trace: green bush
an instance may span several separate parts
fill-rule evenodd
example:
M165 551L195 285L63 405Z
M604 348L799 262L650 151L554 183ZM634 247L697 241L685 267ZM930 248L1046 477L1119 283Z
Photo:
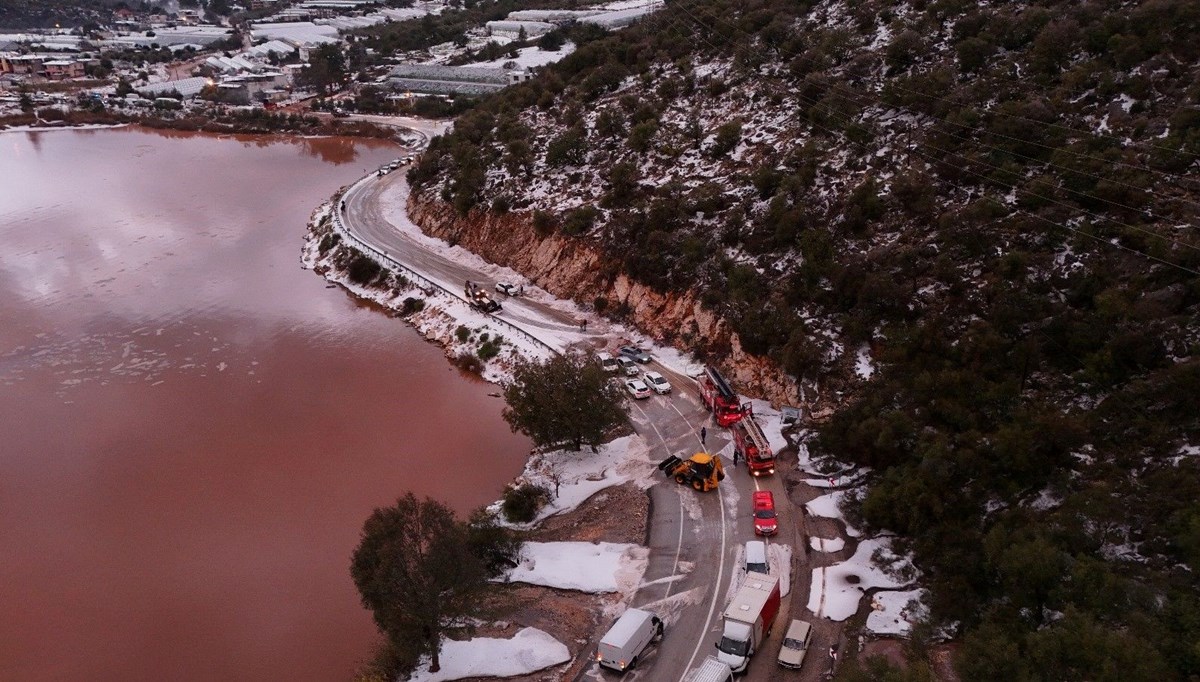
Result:
M370 258L357 252L352 258L348 267L348 276L351 281L364 286L369 286L377 282L383 274L383 270L381 266Z
M518 486L508 486L504 493L502 503L502 510L506 519L514 523L528 523L534 520L538 512L550 499L550 491L544 487L538 486L529 483L525 483Z

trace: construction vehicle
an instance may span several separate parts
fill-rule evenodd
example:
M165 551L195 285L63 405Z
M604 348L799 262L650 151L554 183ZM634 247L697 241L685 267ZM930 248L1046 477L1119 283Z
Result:
M491 297L484 288L479 286L472 281L468 280L465 285L464 294L470 305L483 312L488 313L492 313L501 310L501 304L493 299Z
M735 452L747 463L750 473L754 476L771 475L775 473L775 455L765 435L748 409L742 418L735 422L731 428L734 438L734 444Z
M706 366L704 373L699 380L702 400L712 413L719 426L727 428L741 419L746 411L741 404L739 398L725 379L715 367Z
M658 465L658 469L681 485L689 485L698 491L706 492L717 487L719 481L723 480L725 476L719 455L701 452L693 455L686 460L674 455L667 458Z
M734 673L742 673L747 669L750 657L761 648L769 633L780 606L780 589L778 577L749 571L724 613L722 638L716 645L718 651L717 658L731 668Z

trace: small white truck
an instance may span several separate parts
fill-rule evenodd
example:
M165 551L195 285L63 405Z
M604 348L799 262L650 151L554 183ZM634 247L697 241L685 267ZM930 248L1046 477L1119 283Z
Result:
M634 668L645 648L651 641L661 638L664 632L663 621L653 613L640 609L630 608L618 619L600 641L596 655L596 659L599 665L621 672Z
M779 577L749 571L723 614L723 635L716 645L718 652L717 658L728 665L735 673L744 672L748 666L749 659L761 646L770 631L780 606Z

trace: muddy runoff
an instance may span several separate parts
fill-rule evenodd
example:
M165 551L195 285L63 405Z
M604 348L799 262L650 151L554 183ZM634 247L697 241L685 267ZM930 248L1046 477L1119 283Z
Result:
M0 554L0 604L0 680L348 680L377 636L348 576L349 557L368 513L409 490L447 502L462 514L494 499L522 468L530 444L503 424L494 387L459 372L407 325L300 267L301 236L312 208L335 190L401 153L392 143L348 139L227 136L125 129L0 134L0 218Z

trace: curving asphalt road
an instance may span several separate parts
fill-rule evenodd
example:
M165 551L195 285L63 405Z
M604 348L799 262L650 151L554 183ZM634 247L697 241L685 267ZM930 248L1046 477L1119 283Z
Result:
M773 660L793 612L803 618L808 591L807 538L804 515L788 501L782 475L756 480L743 467L727 467L727 478L716 492L698 493L666 479L650 489L649 565L633 605L654 609L666 617L668 633L623 680L677 681L713 651L720 634L722 612L739 566L742 544L753 537L748 493L758 488L775 492L782 532L775 540L793 546L792 591L784 600L768 644L752 660L746 680L818 680L826 665L819 639L813 644L816 661L807 662L802 675L780 671ZM341 210L344 227L360 240L451 291L461 290L467 279L492 289L494 266L472 267L450 257L449 246L414 233L401 209L409 191L402 170L365 179L347 190ZM715 425L700 401L695 381L654 363L676 388L672 394L634 403L632 414L635 427L652 447L651 460L660 460L672 453L685 457L701 449L699 428L708 427L708 451L718 452L729 443L729 433ZM606 320L590 317L583 332L579 317L532 297L500 298L505 308L496 315L561 349L564 344L611 348L619 342ZM361 117L379 123L409 127L426 141L446 126L415 119ZM621 677L591 664L576 679L616 680ZM591 652L602 633L598 631L584 652Z

